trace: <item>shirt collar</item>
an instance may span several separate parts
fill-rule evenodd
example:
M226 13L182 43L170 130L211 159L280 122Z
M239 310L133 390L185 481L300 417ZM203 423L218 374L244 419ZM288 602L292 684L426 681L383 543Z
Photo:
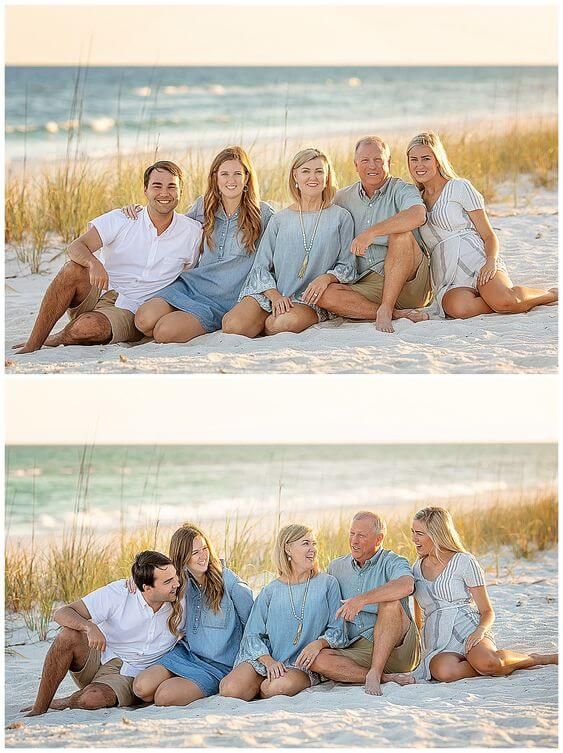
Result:
M217 217L226 221L237 219L240 211L240 206L237 209L231 217L227 217L224 207L220 204L216 212L216 217Z
M365 561L364 565L360 566L359 564L352 555L350 555L353 569L357 570L357 571L370 568L375 564L381 555L383 550L381 546L374 554L372 557Z
M150 217L147 206L144 212L144 216L145 224L151 233L155 235L157 234L157 230ZM162 237L168 233L174 228L177 221L177 214L175 210L173 213L172 221L163 233L157 237Z
M389 176L381 187L375 191L372 197L370 198L365 191L360 180L358 183L358 191L360 198L364 201L369 203L381 196L385 194L390 184L391 176Z
M144 598L138 588L135 592L138 602L142 608L146 608L154 615L167 613L172 608L170 602L164 602L158 610L155 613L150 606Z

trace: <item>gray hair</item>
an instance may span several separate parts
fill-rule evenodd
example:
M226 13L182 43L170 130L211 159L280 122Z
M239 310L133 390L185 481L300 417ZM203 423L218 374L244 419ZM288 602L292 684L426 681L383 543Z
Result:
M381 534L386 535L387 529L385 520L375 513L368 511L358 511L353 517L352 522L365 519L369 520L373 523L375 530L378 535Z
M354 160L360 147L366 144L375 144L380 146L382 150L386 153L388 159L392 158L391 157L391 150L389 145L381 137L375 136L366 136L358 140L355 146L354 155Z

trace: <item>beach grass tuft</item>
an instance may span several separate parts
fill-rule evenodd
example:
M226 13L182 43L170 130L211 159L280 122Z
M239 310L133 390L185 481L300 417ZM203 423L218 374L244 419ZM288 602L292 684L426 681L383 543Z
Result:
M85 231L89 220L110 210L135 202L145 204L142 177L145 167L156 159L172 158L184 168L186 184L179 210L184 211L206 188L209 156L200 151L186 150L175 154L144 153L128 157L117 153L102 160L67 159L55 166L47 166L38 170L8 173L6 180L5 213L5 241L13 246L20 261L30 265L31 271L37 272L51 235L66 244ZM515 203L523 189L522 179L530 179L539 186L555 189L557 180L558 150L557 123L539 120L532 123L516 122L505 130L479 129L440 132L452 163L458 174L469 179L488 201L494 200L499 185L509 183ZM286 142L266 148L258 143L248 147L255 163L260 181L262 198L280 209L288 202L287 171L291 157ZM357 179L352 157L355 139L343 137L336 144L327 147L340 186L351 184ZM393 174L410 181L406 165L405 151L409 138L391 140ZM324 139L310 139L322 148Z
M8 540L6 544L5 565L5 601L7 611L22 615L27 626L41 637L46 635L52 609L59 604L71 602L112 580L129 577L132 561L139 551L155 548L167 553L172 530L155 526L130 532L122 530L109 540L96 537L93 532L74 526L59 543L44 547L33 542L29 548ZM499 559L501 551L508 549L518 558L529 558L556 545L558 533L558 505L555 493L522 498L516 502L500 502L455 512L455 522L468 551L478 555L493 553ZM273 543L279 526L287 522L281 514L269 530L250 520L228 519L220 536L211 531L210 537L227 565L257 588L265 584L275 573L272 557ZM316 529L320 565L323 570L332 559L348 552L348 529L350 512L342 510L338 518L321 522ZM383 545L414 561L414 551L410 537L412 515L388 519L388 532Z

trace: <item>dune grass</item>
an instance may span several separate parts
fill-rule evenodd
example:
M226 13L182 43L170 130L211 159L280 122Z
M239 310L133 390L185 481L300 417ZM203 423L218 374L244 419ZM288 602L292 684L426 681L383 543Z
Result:
M32 272L39 272L43 253L52 241L65 245L86 230L88 220L112 209L135 201L143 204L142 177L145 166L156 159L173 158L183 167L186 175L186 186L179 209L184 211L196 197L204 191L207 177L208 159L202 152L188 151L176 154L148 153L128 158L118 153L103 160L82 161L68 157L56 167L46 168L38 173L25 172L8 174L5 187L5 241L13 246L20 262L29 265ZM552 188L556 186L558 157L557 124L552 121L539 121L534 124L517 123L506 131L479 131L441 132L452 163L459 174L471 180L488 201L493 200L498 184L509 182L515 203L518 198L522 176L530 176L535 184ZM266 151L258 144L247 146L253 158L260 179L262 198L281 208L288 200L286 173L291 156L285 142ZM348 185L357 179L352 159L354 140L343 137L334 148L328 148L340 186ZM409 181L404 154L408 138L391 141L394 174ZM315 141L317 146L324 147L322 138Z
M145 549L156 549L167 553L172 529L161 529L157 521L151 528L129 532L122 530L109 540L96 537L92 531L75 527L64 535L61 542L47 547L33 542L28 548L7 540L5 559L5 603L7 611L21 615L29 630L45 638L53 607L62 602L68 603L113 580L129 576L134 554ZM477 555L488 553L498 554L507 548L518 558L531 558L538 552L557 545L558 505L554 494L528 498L515 503L501 503L471 510L461 510L455 514L456 525L468 550ZM227 519L221 535L210 534L210 538L226 564L257 588L265 584L275 574L272 559L273 544L278 528L288 522L279 517L268 532L248 520ZM324 569L332 559L348 551L349 513L347 509L341 513L340 519L322 523L317 529L317 535L320 565ZM414 549L410 540L411 516L399 518L390 518L384 546L414 561Z

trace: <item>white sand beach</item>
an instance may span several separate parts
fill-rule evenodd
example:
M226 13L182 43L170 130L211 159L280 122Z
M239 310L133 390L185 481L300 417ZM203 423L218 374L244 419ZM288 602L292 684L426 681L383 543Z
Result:
M434 320L414 324L407 320L396 321L393 335L377 332L372 322L359 323L339 318L317 325L298 335L288 333L254 340L216 332L183 345L157 344L151 341L132 346L121 345L45 348L38 352L21 356L13 355L12 345L25 340L31 328L42 296L52 278L65 260L62 245L53 244L39 275L32 275L17 262L14 249L8 248L6 258L6 373L227 373L232 374L253 373L554 373L557 368L557 332L558 306L544 306L520 315L486 315L467 320ZM557 241L558 225L556 192L534 187L527 181L521 180L518 189L518 202L514 208L513 186L507 184L498 188L499 201L489 207L493 226L498 233L501 249L514 283L551 287L557 284Z
M33 700L48 642L37 643L18 620L8 619L6 637L10 649L6 657L6 747L240 747L364 747L557 747L557 668L553 666L517 672L506 678L478 678L449 684L432 682L404 687L387 683L382 697L367 696L361 687L326 683L293 697L247 702L217 697L201 700L186 708L109 709L95 712L74 711L52 712L40 717L26 719L18 710ZM495 631L499 647L550 652L557 647L557 553L550 550L529 561L503 554L480 558L487 571L491 599L497 616ZM72 680L65 679L58 694L73 692Z

